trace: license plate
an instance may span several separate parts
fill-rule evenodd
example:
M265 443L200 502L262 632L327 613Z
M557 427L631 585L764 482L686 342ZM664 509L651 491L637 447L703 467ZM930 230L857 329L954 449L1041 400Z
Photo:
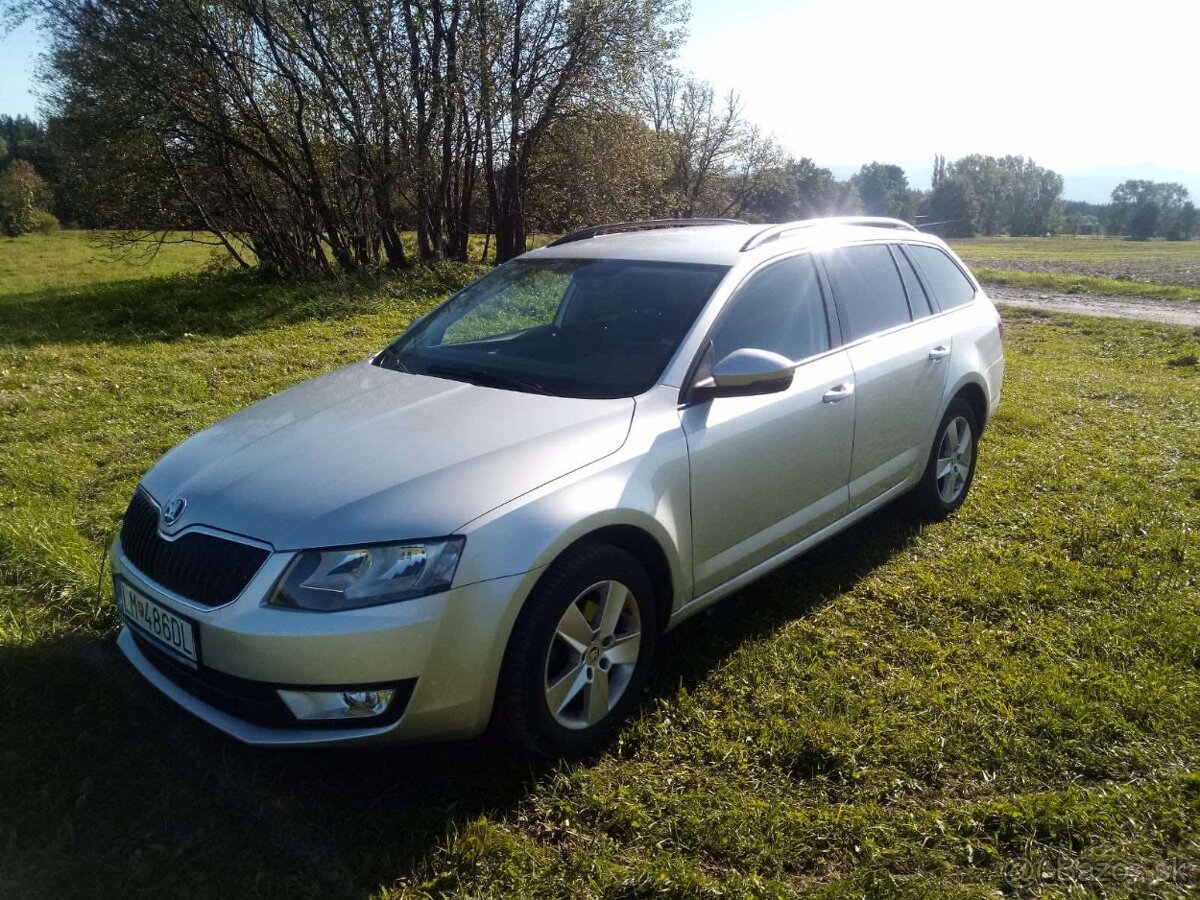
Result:
M198 664L196 627L194 623L164 607L133 588L123 580L117 579L115 583L115 594L119 609L126 620L173 653Z

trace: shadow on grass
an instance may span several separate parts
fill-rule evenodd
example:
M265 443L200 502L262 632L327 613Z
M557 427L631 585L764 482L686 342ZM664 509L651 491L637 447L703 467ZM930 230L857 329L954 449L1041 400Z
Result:
M242 895L250 883L265 896L365 896L408 876L460 827L480 815L499 816L515 808L556 766L526 757L491 735L471 742L373 750L276 751L243 747L191 718L140 680L107 637L76 637L0 649L0 797L0 895L148 894L225 897ZM682 625L665 639L644 709L684 685L698 684L744 641L767 635L789 620L808 615L904 547L916 531L885 511Z
M0 896L177 896L226 898L244 896L250 884L264 896L356 896L401 877L462 823L485 813L513 808L544 768L493 737L453 744L352 751L280 751L244 747L190 717L139 678L108 637L70 637L0 650Z
M444 261L393 275L325 282L276 281L251 273L179 275L90 284L72 289L51 289L0 296L0 342L24 346L83 343L135 343L181 339L185 335L231 337L311 320L339 319L387 307L408 307L417 315L479 274L477 267Z
M919 529L889 506L718 603L678 626L664 637L648 692L651 699L672 695L681 685L691 689L745 642L767 636L787 622L812 613L869 574L911 543Z

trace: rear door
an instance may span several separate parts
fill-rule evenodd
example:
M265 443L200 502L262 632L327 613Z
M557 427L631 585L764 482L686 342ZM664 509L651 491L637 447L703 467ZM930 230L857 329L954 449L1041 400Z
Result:
M759 396L717 398L684 409L680 419L688 442L691 476L695 593L700 595L790 546L845 513L854 423L854 378L848 355L838 348L837 330L830 328L827 304L813 259L806 254L771 263L751 275L732 298L711 333L711 361L718 361L737 349L766 349L800 361L788 390Z
M927 438L942 401L951 346L950 326L944 317L931 316L933 309L911 267L899 249L882 243L849 246L826 251L822 255L839 313L856 384L855 434L849 485L850 508L862 505L904 481L925 458Z

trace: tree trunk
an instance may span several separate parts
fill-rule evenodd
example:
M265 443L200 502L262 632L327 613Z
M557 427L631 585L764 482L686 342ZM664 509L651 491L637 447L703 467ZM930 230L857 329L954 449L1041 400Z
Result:
M523 206L524 177L519 164L508 163L501 172L493 216L496 239L496 263L503 263L525 252L526 246L526 224Z

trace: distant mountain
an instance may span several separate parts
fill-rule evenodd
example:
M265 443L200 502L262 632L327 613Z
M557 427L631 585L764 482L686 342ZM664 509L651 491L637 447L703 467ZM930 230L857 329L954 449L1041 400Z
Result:
M1123 181L1134 179L1181 183L1188 189L1191 199L1200 206L1200 170L1184 170L1149 163L1145 164L1061 171L1064 179L1064 199L1095 203L1107 203L1110 199L1112 190ZM901 161L911 187L923 190L929 189L933 167L930 162ZM838 179L847 180L860 169L857 165L841 164L827 166Z

